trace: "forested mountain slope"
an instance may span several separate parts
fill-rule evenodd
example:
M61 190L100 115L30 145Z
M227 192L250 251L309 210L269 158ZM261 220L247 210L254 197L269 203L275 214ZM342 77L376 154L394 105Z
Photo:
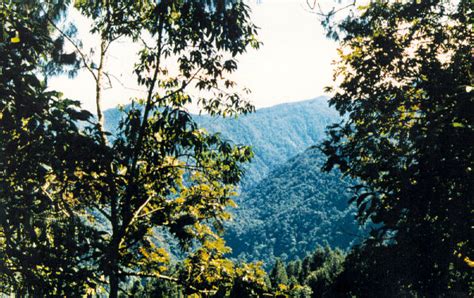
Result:
M247 171L243 186L249 186L261 180L271 169L320 141L324 136L326 126L339 120L338 112L328 107L327 97L319 97L315 99L278 105L268 108L259 109L254 113L235 118L216 118L205 116L200 116L196 118L199 123L210 132L220 132L223 136L239 144L251 145L255 155L251 164L247 167Z
M354 219L355 208L348 207L350 180L341 178L339 171L325 173L320 170L323 163L323 157L318 149L309 149L276 168L251 189L241 195L240 206L235 212L234 221L229 225L226 239L233 250L234 255L248 259L259 259L271 262L274 256L291 259L304 256L308 252L313 250L319 245L324 245L328 244L332 247L339 247L345 249L358 240L357 235L362 233Z
M349 179L342 179L338 171L327 173L321 172L323 161L322 153L317 149L305 150L309 147L317 144L323 139L326 126L339 120L338 114L327 105L327 98L320 97L315 99L294 103L284 104L258 110L252 114L234 119L213 118L202 116L197 119L202 126L213 132L218 132L237 143L251 145L255 153L252 163L248 166L240 196L237 200L239 207L235 212L234 221L228 225L226 239L233 250L234 256L250 259L265 260L267 264L273 262L273 257L281 257L291 259L302 257L317 246L328 244L333 247L347 248L355 241L359 240L357 236L360 232L354 217L354 209L348 207L349 196L347 189L350 185Z
M251 145L255 155L250 165L246 165L247 169L243 184L249 187L253 184L258 182L274 167L286 161L290 158L302 152L309 147L321 141L324 137L326 125L339 121L340 117L336 111L328 106L326 97L322 96L314 99L291 103L282 104L266 108L259 109L255 112L247 115L242 115L237 118L230 118L212 117L205 115L196 115L195 120L204 128L210 132L221 133L224 138L229 139L238 144ZM116 109L110 109L105 112L107 131L115 132L121 113Z
M246 173L240 190L241 194L236 200L239 206L234 212L234 220L227 225L226 239L233 250L234 256L252 260L265 260L267 265L272 264L274 256L291 259L304 257L306 253L314 250L319 245L328 245L345 249L357 240L358 228L353 214L354 210L348 207L349 195L346 190L351 185L347 179L342 179L337 171L327 173L321 172L323 157L319 149L307 149L318 144L325 136L325 130L327 126L340 120L339 114L327 106L327 97L318 98L294 103L283 104L258 110L254 113L236 118L217 118L204 115L194 117L200 126L211 132L218 132L225 138L239 144L252 146L255 156L250 164L246 165ZM109 127L112 131L118 121L119 113L115 110L106 111Z

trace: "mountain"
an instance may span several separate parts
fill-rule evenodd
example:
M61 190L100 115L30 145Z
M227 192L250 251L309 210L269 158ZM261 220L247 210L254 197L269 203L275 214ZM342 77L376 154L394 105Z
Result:
M322 96L314 99L290 103L281 104L267 108L258 109L256 112L234 118L211 117L206 115L195 115L194 118L200 126L212 133L221 133L224 138L231 140L236 144L251 145L255 155L251 164L246 166L246 174L242 184L246 187L258 182L275 166L282 163L320 141L324 136L326 126L339 120L339 114L327 104L327 97ZM106 129L111 132L115 131L122 113L117 109L109 109L104 112L106 120Z
M327 126L340 120L338 113L329 107L325 97L320 97L313 100L284 104L258 110L254 113L234 119L213 118L204 116L196 118L199 124L211 132L219 132L225 138L239 144L251 145L255 154L251 164L246 167L247 171L241 187L241 194L236 200L239 206L234 212L234 220L227 226L226 239L228 244L233 250L233 256L248 260L263 260L268 265L277 257L292 259L305 256L307 252L312 251L319 245L327 245L346 249L360 239L357 235L364 233L355 220L355 208L347 205L350 197L348 189L353 183L348 179L343 179L337 170L327 173L320 171L325 159L318 149L306 149L319 143L325 136L325 130Z
M328 244L345 250L358 239L355 235L362 233L354 218L354 209L347 204L349 197L347 189L351 184L350 180L342 178L337 170L329 173L321 172L321 168L324 158L319 150L307 148L318 144L325 136L325 130L327 126L340 120L338 113L327 105L327 98L319 97L315 99L278 105L267 108L259 109L254 113L233 118L217 118L204 115L194 115L196 122L211 133L220 133L222 137L238 144L251 145L256 157L246 167L246 173L240 187L241 195L235 199L239 207L234 211L234 219L227 226L225 239L233 251L233 256L249 260L263 260L269 266L275 257L289 258L303 257L318 246ZM120 116L117 110L105 111L107 127L113 132Z
M337 112L328 106L326 97L319 97L315 99L278 105L268 108L259 109L254 113L233 118L218 118L206 116L195 117L198 123L211 132L220 132L224 138L229 139L238 144L251 145L255 156L247 170L243 183L244 188L248 188L262 179L271 169L322 140L324 136L326 126L340 120Z

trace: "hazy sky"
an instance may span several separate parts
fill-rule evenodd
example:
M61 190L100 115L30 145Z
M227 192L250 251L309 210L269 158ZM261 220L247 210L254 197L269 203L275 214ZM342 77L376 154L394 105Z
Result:
M332 75L331 61L335 58L336 44L325 37L323 30L316 16L308 11L305 0L260 0L258 5L256 0L251 0L252 18L255 24L260 27L259 38L264 44L259 50L251 50L239 58L239 69L234 77L239 85L251 89L250 99L257 108L274 105L280 103L312 98L323 94L323 88L331 83ZM111 49L111 54L107 62L107 69L121 81L112 79L112 88L105 90L104 95L104 108L110 108L120 104L127 103L130 97L140 96L141 92L134 90L136 86L132 74L132 68L138 46L127 42L118 42ZM94 85L89 73L81 72L74 80L70 80L65 77L51 79L51 87L63 92L68 97L81 100L84 108L94 111ZM84 41L85 46L94 46L98 39L88 36L89 23L76 13L71 16L76 20L80 35Z

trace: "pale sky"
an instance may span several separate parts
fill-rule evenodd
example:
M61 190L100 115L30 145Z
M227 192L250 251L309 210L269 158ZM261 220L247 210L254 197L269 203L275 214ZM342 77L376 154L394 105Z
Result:
M286 102L297 101L316 97L324 94L323 88L332 82L332 67L331 63L336 57L336 43L327 39L316 15L309 12L305 0L260 0L258 5L255 0L250 3L252 10L252 19L255 24L260 27L259 38L264 44L259 50L252 50L238 58L239 64L239 69L233 77L241 87L246 87L252 90L249 98L257 108L264 107ZM121 83L112 78L112 88L105 90L103 95L105 108L111 108L119 104L127 104L130 97L138 97L143 94L138 91L132 73L135 54L140 46L124 41L111 46L110 55L107 61L107 69L119 79ZM89 73L82 71L75 79L71 80L65 77L53 78L50 82L52 88L63 92L65 96L82 102L83 107L94 112L95 108L94 95L94 83ZM75 20L85 47L97 45L97 39L87 33L89 29L89 23L74 12L71 18Z

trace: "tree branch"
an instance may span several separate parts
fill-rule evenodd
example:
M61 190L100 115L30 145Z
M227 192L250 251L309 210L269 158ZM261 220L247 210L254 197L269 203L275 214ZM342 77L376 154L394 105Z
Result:
M80 55L82 59L81 59L85 67L92 75L95 81L97 81L97 77L95 73L91 67L87 64L87 60L88 60L86 56L82 51L78 45L74 42L70 36L69 36L57 26L54 22L48 15L46 11L41 7L41 9L44 13L47 20L61 35L62 36L68 40L71 45L75 48L76 52Z

